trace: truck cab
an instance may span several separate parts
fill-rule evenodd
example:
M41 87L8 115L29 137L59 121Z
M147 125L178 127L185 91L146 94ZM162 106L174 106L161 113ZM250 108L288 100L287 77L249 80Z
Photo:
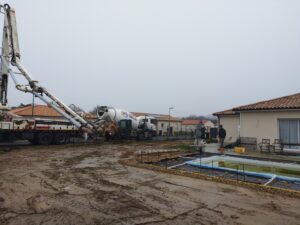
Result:
M154 137L156 134L157 119L155 117L147 116L140 116L138 117L137 118L137 119L139 123L139 128L142 129L149 131L151 131Z

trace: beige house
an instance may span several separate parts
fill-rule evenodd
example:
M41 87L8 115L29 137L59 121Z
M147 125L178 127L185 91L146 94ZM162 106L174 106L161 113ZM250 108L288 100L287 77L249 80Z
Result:
M182 132L187 133L195 133L196 130L198 125L202 123L205 127L208 132L210 131L210 128L214 128L216 126L211 121L207 120L183 120L182 123Z
M182 130L182 119L175 117L163 114L144 113L142 112L132 112L132 114L138 117L139 116L145 116L145 115L149 116L154 117L157 119L157 135L161 136L166 135L168 135L168 130L170 126L170 135L173 135L181 132Z
M283 97L234 108L233 109L216 113L214 115L218 117L218 123L223 125L227 132L226 142L234 142L239 137L245 137L256 138L258 144L264 139L270 139L272 143L276 139L280 139L281 142L286 144L286 146L292 145L300 143L300 93Z
M172 135L180 133L182 129L182 119L174 117L169 117L168 115L164 115L164 116L157 117L157 133L159 136L164 135L168 135L168 129L170 129L170 135Z

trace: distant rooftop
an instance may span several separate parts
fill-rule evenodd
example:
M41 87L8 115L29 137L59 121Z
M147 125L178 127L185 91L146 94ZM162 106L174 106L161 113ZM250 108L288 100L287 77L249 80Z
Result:
M138 117L139 116L146 116L144 115L155 117L157 120L162 121L168 121L170 120L172 122L181 122L182 120L181 118L170 116L170 117L169 119L169 115L165 114L149 113L141 112L130 112L134 115Z
M33 105L27 105L27 106L15 108L15 109L10 110L10 113L13 114L20 116L30 116L35 115L33 116L50 117L62 117L60 114L50 107L46 105L34 105L34 107L31 106ZM33 113L32 111L33 109Z
M182 125L197 125L201 123L203 123L203 124L207 122L209 120L197 120L193 119L195 120L183 120Z
M27 105L25 106L16 108L9 111L10 114L13 114L19 116L27 116L44 117L48 117L63 118L63 116L61 115L52 108L46 105L34 105L34 107L31 106L33 105ZM96 119L96 116L90 113L86 113L85 116L86 119Z
M156 117L163 116L167 116L164 114L151 113L141 112L130 112L137 117L142 116L146 116L144 115Z

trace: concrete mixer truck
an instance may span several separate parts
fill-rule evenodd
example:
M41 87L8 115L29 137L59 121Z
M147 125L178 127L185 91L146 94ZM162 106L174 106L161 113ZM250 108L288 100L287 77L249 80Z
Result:
M131 113L125 110L112 108L112 107L102 106L98 108L97 113L98 121L104 123L104 134L107 140L118 138L134 138L138 140L151 139L156 135L156 126L157 122L156 118L146 115L137 117Z

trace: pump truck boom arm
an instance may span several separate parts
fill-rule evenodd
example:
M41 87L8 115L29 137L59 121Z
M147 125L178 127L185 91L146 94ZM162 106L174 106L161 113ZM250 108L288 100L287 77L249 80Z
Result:
M16 18L15 11L7 4L3 5L0 5L0 9L4 16L4 24L2 46L0 84L0 102L4 108L7 104L7 92L8 76L11 76L15 84L16 89L26 93L28 92L33 94L36 97L40 99L72 123L78 128L90 134L100 132L101 128L101 124L96 124L90 123L80 116L44 87L41 86L38 81L33 80L31 76L21 64L20 61L21 57L19 47L18 36L16 22ZM29 82L25 85L19 83L16 78L15 73L12 71L11 66L17 69L22 76Z

